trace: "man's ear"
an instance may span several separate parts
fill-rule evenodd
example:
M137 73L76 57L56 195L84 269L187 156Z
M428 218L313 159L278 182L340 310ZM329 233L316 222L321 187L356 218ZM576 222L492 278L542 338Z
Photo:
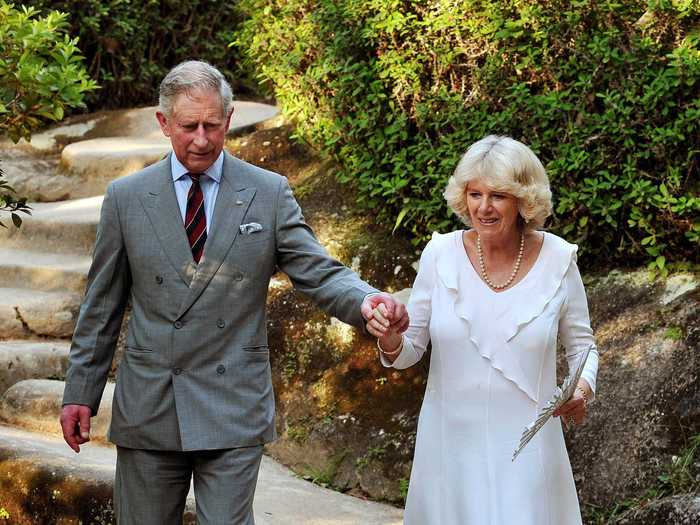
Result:
M166 137L170 137L170 128L168 119L162 112L158 111L156 113L156 117L160 126L161 130Z
M234 112L234 108L233 110L232 108L226 119L226 131L228 131L230 124L231 119Z

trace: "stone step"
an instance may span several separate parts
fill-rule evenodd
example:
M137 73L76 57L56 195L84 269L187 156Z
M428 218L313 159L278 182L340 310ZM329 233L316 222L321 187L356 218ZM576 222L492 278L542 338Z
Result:
M73 292L49 292L20 288L0 288L0 337L10 339L40 337L66 338L72 335L80 304L81 298L80 294Z
M89 256L37 252L8 248L4 248L0 253L0 287L6 287L16 285L20 282L23 287L46 291L55 291L66 290L79 293L84 293L91 260Z
M0 341L0 397L14 384L29 379L64 378L67 368L70 345L67 341Z
M0 494L0 506L5 507L12 518L19 522L25 509L33 509L35 522L27 519L26 523L42 523L53 517L52 523L73 523L78 512L94 512L81 517L83 523L111 523L111 495L116 457L116 449L91 443L82 447L80 454L76 454L58 437L48 436L0 425L0 477L3 481L3 490ZM255 520L258 525L401 525L403 511L386 505L367 501L316 486L295 476L292 472L265 455L260 470L254 503ZM194 523L194 498L191 490L185 514L185 524Z
M23 223L21 228L9 227L5 229L0 227L0 247L29 250L39 247L43 252L47 252L85 256L91 255L95 239L103 196L52 203L32 203L32 216L23 215ZM5 221L10 221L6 213L0 216Z
M61 435L61 430L58 422L60 415L65 382L61 380L41 379L27 379L16 383L6 390L0 399L0 421L6 424L47 435ZM112 402L114 391L114 383L107 383L97 416L91 418L91 440L104 444L107 440L107 434L111 417Z
M0 143L0 154L1 164L5 179L18 194L30 201L38 201L49 202L67 199L81 182L77 179L58 174L58 167L60 158L58 153L38 155L28 149Z
M112 138L99 138L77 142L66 146L61 153L61 171L74 178L82 181L81 185L73 190L70 194L71 198L87 197L97 195L103 195L110 181L128 175L160 160L171 150L170 141L164 137L150 139L133 137L114 137Z

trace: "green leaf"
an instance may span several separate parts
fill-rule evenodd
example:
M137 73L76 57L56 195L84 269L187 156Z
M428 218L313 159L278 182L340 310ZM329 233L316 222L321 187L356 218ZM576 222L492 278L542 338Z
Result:
M408 208L403 208L399 213L397 217L393 228L392 233L394 232L400 227L403 220L409 210Z

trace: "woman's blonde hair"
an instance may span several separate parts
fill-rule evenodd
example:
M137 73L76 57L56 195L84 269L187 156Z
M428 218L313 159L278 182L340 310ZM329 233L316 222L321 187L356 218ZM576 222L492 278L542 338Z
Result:
M472 226L467 205L467 187L469 182L477 179L496 191L500 191L514 195L518 201L519 212L527 229L537 229L542 227L546 219L552 212L551 194L548 177L542 164L535 154L526 146L517 140L504 136L489 135L470 146L459 162L444 191L444 196L448 205L466 225Z

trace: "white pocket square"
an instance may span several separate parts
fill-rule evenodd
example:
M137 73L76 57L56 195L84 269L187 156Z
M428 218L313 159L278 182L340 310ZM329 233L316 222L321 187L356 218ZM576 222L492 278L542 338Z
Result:
M239 228L241 234L247 235L258 232L264 230L261 224L254 222L250 222L252 223L241 224Z

